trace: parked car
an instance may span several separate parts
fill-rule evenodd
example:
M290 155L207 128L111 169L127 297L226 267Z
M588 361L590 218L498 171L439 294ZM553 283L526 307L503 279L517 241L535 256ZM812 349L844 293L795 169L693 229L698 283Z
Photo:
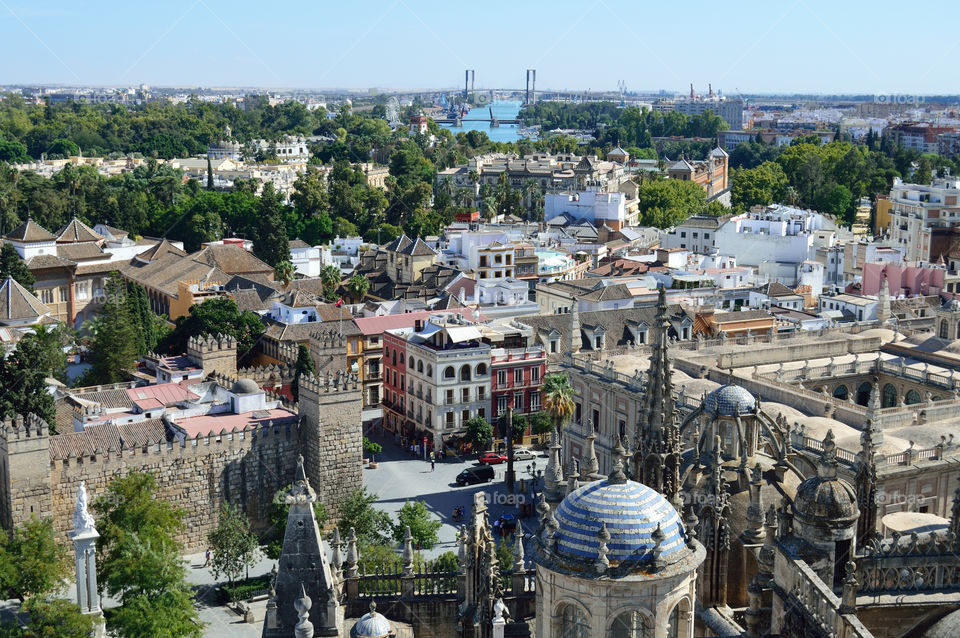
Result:
M535 454L528 449L522 447L514 448L513 454L515 461L525 461L532 460L536 457Z
M493 468L488 465L481 465L467 468L461 471L455 479L457 484L461 486L485 482L493 481L495 473Z
M490 465L502 463L507 461L507 457L505 455L493 452L489 452L484 454L479 457L479 463L482 465Z

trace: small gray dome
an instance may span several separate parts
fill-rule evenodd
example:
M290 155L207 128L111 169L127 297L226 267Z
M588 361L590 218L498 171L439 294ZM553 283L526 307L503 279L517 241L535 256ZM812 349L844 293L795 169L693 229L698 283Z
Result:
M923 634L923 638L954 638L960 634L960 609L950 613L944 617Z
M859 515L856 493L850 484L839 478L824 478L817 475L804 481L798 486L793 505L795 514L810 520L821 520L826 522L841 523L856 519Z
M243 378L234 383L232 390L233 394L248 394L261 392L261 389L255 381L249 378Z
M703 407L705 412L712 414L718 414L722 416L733 416L754 413L756 406L755 397L748 391L740 386L727 384L717 388L706 396Z

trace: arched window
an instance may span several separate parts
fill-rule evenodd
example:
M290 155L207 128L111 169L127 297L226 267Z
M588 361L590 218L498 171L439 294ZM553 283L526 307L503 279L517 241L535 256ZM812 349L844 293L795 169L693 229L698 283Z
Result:
M411 370L415 369L415 365L416 361L415 358L411 356L408 360L408 365Z
M465 364L461 367L460 372L460 381L469 381L471 378L471 373L470 366Z
M454 379L456 374L454 368L451 366L447 366L444 371L444 378L447 379Z
M397 352L395 349L392 353L392 363L395 367L397 364Z
M485 375L487 371L487 367L485 363L481 363L477 365L476 370L476 377L480 377Z
M648 631L648 625L646 617L638 611L631 611L622 613L615 618L611 626L609 634L609 638L646 638L653 635L653 630Z
M940 321L939 336L940 338L947 339L948 337L948 327L946 318Z
M871 391L872 391L872 385L868 382L863 382L858 386L857 390L856 403L863 406L868 405Z
M561 621L560 634L560 638L588 638L590 634L590 630L589 623L584 613L578 606L571 604L566 604L561 609L558 615Z
M682 601L676 605L671 612L668 620L667 633L667 638L680 638L680 624L681 620L680 615L680 606L685 603Z
M897 406L897 392L896 387L892 384L887 384L883 387L882 396L882 407L885 408Z
M404 364L405 360L404 353L402 352L400 353L399 362L401 365Z
M424 368L422 360L417 361L417 371L418 373L422 373L424 372Z
M911 390L906 393L905 399L905 403L909 405L920 403L922 399L920 394L915 390Z
M845 385L841 384L835 388L833 392L833 396L838 399L845 401L848 397L849 393L848 389Z
M432 365L428 363L426 371L427 370L426 375L427 373L428 378L432 378L433 372Z

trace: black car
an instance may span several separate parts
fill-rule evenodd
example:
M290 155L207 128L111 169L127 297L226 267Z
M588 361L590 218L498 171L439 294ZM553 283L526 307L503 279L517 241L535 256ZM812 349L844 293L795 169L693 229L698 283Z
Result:
M461 486L492 481L495 475L494 468L488 465L481 465L464 469L456 478L456 483Z

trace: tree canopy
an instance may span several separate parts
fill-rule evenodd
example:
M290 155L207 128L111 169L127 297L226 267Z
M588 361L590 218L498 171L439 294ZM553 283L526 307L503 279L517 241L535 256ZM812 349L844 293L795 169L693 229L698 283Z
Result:
M248 311L240 311L236 303L229 297L217 297L190 307L189 314L176 318L175 327L160 346L162 350L174 353L186 352L187 342L191 336L223 334L234 337L237 341L238 357L246 354L255 344L265 328L262 322L256 314Z

